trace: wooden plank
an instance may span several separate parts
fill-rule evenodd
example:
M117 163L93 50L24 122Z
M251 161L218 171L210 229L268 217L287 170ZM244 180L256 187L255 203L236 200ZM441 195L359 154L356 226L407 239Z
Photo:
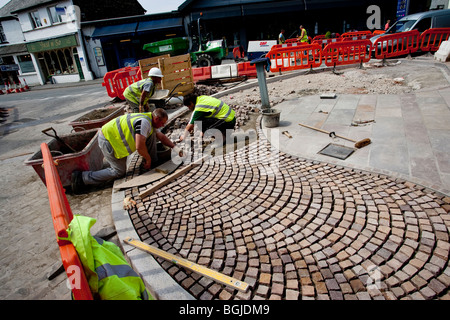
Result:
M190 55L188 54L184 54L186 55L181 55L170 57L169 58L164 56L163 55L163 59L167 61L165 63L173 64L176 63L190 61Z
M117 190L123 189L140 186L142 185L151 183L159 180L165 177L169 174L175 171L181 164L175 164L170 160L159 166L143 174L132 179L122 183L114 187L114 189L119 189Z
M164 178L153 185L152 185L146 190L140 193L139 196L142 199L147 196L164 186L168 184L182 175L186 173L196 166L200 165L204 160L210 156L206 156L196 161L192 162L186 166L182 168L177 170L173 173L165 178Z
M136 240L130 237L126 237L123 241L127 244L135 247L143 251L164 259L177 265L193 271L198 273L213 280L241 291L245 292L249 289L249 284L238 279L230 277L224 274L218 272L214 270L198 264L155 247L138 240Z
M148 76L148 72L151 68L156 67L160 68L160 59L169 58L171 58L169 54L161 56L160 56L139 60L139 66L141 70L141 74L143 79L147 78Z

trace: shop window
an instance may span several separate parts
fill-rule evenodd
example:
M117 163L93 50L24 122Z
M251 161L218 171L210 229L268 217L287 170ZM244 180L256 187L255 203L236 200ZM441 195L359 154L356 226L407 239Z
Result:
M35 68L33 64L33 62L31 58L31 55L27 54L29 55L22 55L17 57L20 68L22 72L22 73L26 73L35 72Z
M29 13L31 22L32 22L33 29L37 28L42 27L42 22L41 24L40 16L38 11L34 11Z
M49 76L58 75L71 74L78 73L74 66L72 53L70 49L66 48L67 49L60 49L46 52L38 54L38 58L41 64L41 66L45 71L46 69Z
M65 15L65 9L61 7L58 7L54 6L48 8L50 13L51 23L53 24L62 22L62 16Z

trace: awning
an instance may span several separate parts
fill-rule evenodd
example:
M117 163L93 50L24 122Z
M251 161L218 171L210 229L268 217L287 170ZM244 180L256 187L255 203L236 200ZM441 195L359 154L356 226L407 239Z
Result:
M137 22L133 22L135 23L130 23L117 25L101 26L95 27L95 29L91 37L93 38L97 38L115 36L130 36L134 34L136 30L137 26Z
M10 55L15 54L27 54L28 52L26 45L24 43L22 44L17 44L1 46L0 49L0 56Z
M141 32L154 30L172 28L182 27L182 18L180 17L178 18L171 18L158 20L146 21L139 22L139 25L137 29L137 32Z

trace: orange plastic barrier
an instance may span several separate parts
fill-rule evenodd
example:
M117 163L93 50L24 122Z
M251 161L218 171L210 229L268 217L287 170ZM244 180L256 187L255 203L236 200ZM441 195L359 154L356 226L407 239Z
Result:
M193 81L196 82L203 80L210 79L211 77L211 66L207 67L194 68L190 69L192 70Z
M126 88L133 83L142 80L140 68L138 67L133 67L126 70L117 72L113 79L113 82L114 90L116 93L118 98L122 99L120 100L125 100L123 93Z
M278 47L273 46L271 50L265 55L271 60L271 66L270 70L273 72L280 71L288 71L319 67L322 63L322 53L321 46L317 44L299 44L294 46Z
M355 40L361 40L370 39L373 35L371 31L358 31L354 32L348 32L341 35L341 37L344 41Z
M443 41L447 41L449 39L450 33L450 28L437 28L433 29L429 29L423 32L420 37L420 49L423 51L437 51Z
M120 90L118 93L117 89L118 89L116 84L114 80L114 78L118 73L125 72L129 72L134 70L138 70L139 76L138 74L138 78L140 78L140 68L138 67L126 67L124 68L123 68L107 72L104 77L104 81L102 84L102 86L106 87L107 93L109 97L114 98L118 97L120 94Z
M256 65L250 65L250 61L246 62L245 62L237 64L238 74L238 76L257 77Z
M381 35L379 34L383 34L386 32L383 30L374 30L372 34L374 35L372 36Z
M298 39L300 38L290 38L285 41L285 44L300 43L304 43L306 42L302 42ZM309 36L308 37L308 42L305 43L311 43L313 39Z
M370 50L367 49L371 47L371 40L357 40L353 41L347 40L349 41L344 41L332 43L328 44L323 50L323 55L325 60L325 64L330 67L334 67L340 65L346 65L367 62L370 60Z
M405 55L416 52L419 48L420 37L420 33L416 30L411 31L403 32L393 34L389 34L381 37L376 40L373 45L373 49L375 50L375 57L378 59L383 59L398 56Z
M73 299L78 300L94 300L82 265L75 248L71 242L67 240L68 236L67 229L69 224L73 217L73 215L60 180L59 176L49 149L47 143L42 143L41 148L43 159L43 163L51 213L53 224L60 253L64 268L72 286Z

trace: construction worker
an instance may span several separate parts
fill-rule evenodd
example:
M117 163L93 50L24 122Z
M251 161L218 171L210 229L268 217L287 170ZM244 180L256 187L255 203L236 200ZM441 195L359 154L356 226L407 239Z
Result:
M144 158L144 168L149 169L156 166L157 158L156 142L157 138L163 144L174 149L175 152L181 156L182 152L172 141L157 129L162 127L168 119L168 115L164 109L159 108L150 113L138 113L126 114L111 120L102 127L98 137L98 144L106 160L110 165L110 167L96 171L75 171L72 173L71 182L72 191L76 194L82 193L87 185L98 185L112 180L124 176L126 172L127 160L127 156L136 151Z
M300 41L300 42L304 43L308 42L308 38L306 30L303 26L304 25L300 25L299 30L300 30L300 34L298 35L297 36Z
M138 81L128 86L124 91L124 96L131 110L131 113L145 112L149 112L148 100L153 96L155 90L155 86L161 82L163 77L161 70L155 67L151 68L148 74L148 78Z
M195 123L201 124L202 136L209 129L217 129L221 131L225 142L226 140L227 133L231 134L231 130L233 130L236 122L235 111L229 106L219 99L212 97L203 95L199 96L195 94L190 94L184 97L183 104L193 111L189 124L185 128L183 135L180 136L180 141L182 141L193 131Z
M281 29L281 31L278 37L278 44L284 44L286 40L285 39L285 35L284 37L285 30L283 29Z

